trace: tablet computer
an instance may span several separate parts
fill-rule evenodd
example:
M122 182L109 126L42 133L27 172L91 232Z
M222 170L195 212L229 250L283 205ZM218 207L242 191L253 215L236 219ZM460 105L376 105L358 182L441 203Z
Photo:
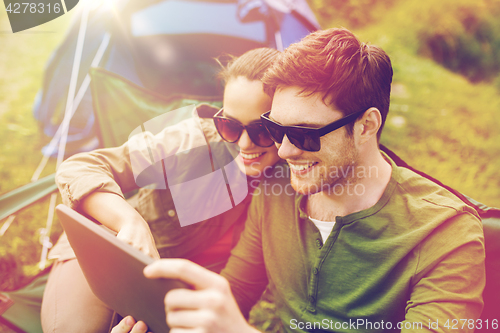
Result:
M113 233L68 207L63 205L58 205L56 209L57 214L70 242L85 277L93 293L108 306L122 316L132 315L135 319L144 321L152 332L157 333L169 332L165 314L164 299L166 293L170 290L176 288L189 288L186 284L178 280L168 279L148 279L143 274L144 267L155 260L144 254L130 245L116 238Z

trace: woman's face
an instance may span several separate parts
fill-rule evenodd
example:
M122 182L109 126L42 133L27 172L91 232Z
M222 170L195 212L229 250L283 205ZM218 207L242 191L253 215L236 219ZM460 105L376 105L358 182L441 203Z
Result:
M225 87L223 103L224 108L223 115L228 118L236 120L245 126L255 122L260 122L260 115L270 110L272 101L270 97L264 93L262 83L257 80L251 81L244 77L241 76L229 79ZM250 138L245 129L237 143L240 149L236 162L240 169L248 175L256 177L260 176L265 168L272 166L280 159L277 153L277 149L275 145L266 148L255 145Z

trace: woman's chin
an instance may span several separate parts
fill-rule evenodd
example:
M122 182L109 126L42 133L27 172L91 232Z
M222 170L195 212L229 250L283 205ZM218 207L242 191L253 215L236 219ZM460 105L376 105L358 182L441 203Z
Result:
M248 165L250 164L245 164L242 160L238 158L236 162L240 170L248 176L253 177L258 177L261 175L260 164L256 165L257 164Z
M245 172L247 176L252 177L260 177L262 173L261 170L256 169L253 167L246 167L246 168Z

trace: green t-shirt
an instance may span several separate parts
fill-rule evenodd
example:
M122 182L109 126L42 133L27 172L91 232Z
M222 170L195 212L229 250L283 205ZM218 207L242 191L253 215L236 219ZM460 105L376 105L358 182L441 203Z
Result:
M268 283L277 307L277 312L287 332L359 332L399 330L406 332L447 331L457 322L461 332L474 331L460 319L478 319L482 309L482 293L484 286L484 244L482 226L476 212L446 190L405 168L397 167L392 161L392 176L384 194L372 208L337 218L334 228L324 244L317 228L308 218L304 208L308 198L294 193L289 184L289 179L277 168L274 179L262 181L250 206L245 229L226 267L222 273L230 282L234 295L244 315L248 312Z

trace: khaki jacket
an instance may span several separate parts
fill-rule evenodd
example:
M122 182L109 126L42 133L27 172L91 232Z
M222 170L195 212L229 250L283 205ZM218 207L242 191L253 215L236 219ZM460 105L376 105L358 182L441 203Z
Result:
M120 147L95 150L91 152L77 154L69 158L60 165L56 175L56 181L64 204L77 210L82 199L95 191L110 192L125 198L124 194L138 189L138 193L127 201L139 212L148 223L152 232L161 257L179 257L188 258L201 252L216 242L232 225L236 225L233 246L242 230L250 198L250 194L239 204L224 213L199 223L181 227L170 190L164 189L138 188L135 177L138 171L133 169L136 161L150 156L151 151L132 151L137 142L134 140L145 139L152 143L153 151L166 155L192 148L223 141L216 130L211 117L217 110L209 105L196 106L200 118L192 118L166 128L156 135L143 132L144 138L139 135L132 138ZM49 254L49 259L67 260L75 257L64 233ZM200 124L203 133L199 134ZM199 120L198 124L192 123Z

